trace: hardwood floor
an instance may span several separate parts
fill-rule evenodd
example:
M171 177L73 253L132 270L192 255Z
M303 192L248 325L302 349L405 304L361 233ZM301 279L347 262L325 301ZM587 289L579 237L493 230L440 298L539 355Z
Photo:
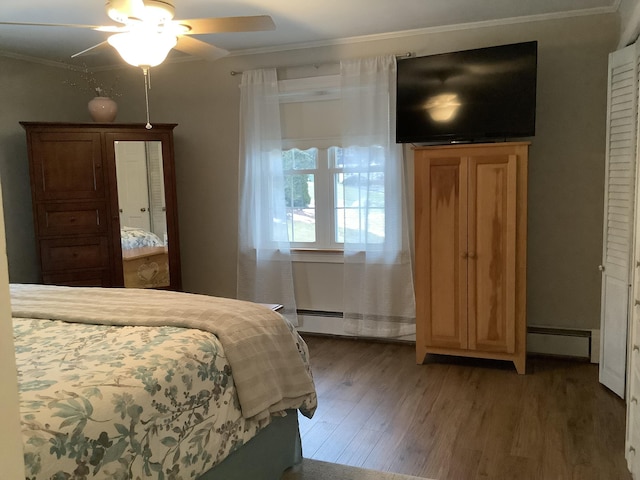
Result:
M533 357L528 358L527 375L517 375L512 363L436 357L427 365L415 365L414 345L381 343L304 335L309 347L319 401L318 409L312 420L300 417L303 455L308 458L440 480L510 479L563 480L631 480L624 457L625 403L599 384L597 365L551 358Z

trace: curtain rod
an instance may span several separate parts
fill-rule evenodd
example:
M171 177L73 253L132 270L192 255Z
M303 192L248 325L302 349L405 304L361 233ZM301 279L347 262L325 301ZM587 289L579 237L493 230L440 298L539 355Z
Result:
M326 62L310 64L300 65L294 65L275 67L278 68L297 68L301 67L310 66L317 68L322 65L335 64L340 62ZM413 52L406 52L403 54L397 54L394 56L398 59L405 58L409 58L415 55ZM243 73L243 71L236 71L232 70L229 75L234 76L239 75Z

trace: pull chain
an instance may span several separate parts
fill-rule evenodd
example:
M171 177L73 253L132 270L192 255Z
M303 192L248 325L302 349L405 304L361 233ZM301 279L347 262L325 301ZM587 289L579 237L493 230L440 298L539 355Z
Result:
M147 122L145 128L148 129L152 129L152 125L150 123L149 105L149 101L148 92L151 88L150 83L149 67L143 66L142 69L143 69L145 84L145 94L146 110L146 114Z

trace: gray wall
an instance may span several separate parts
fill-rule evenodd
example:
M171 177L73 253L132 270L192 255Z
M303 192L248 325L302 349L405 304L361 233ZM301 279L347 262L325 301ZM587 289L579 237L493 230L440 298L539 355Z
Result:
M640 31L640 0L621 0L617 11L620 13L621 21L621 32L618 45L620 48L633 43L637 38Z
M154 70L151 97L152 121L178 123L175 134L179 212L184 290L231 297L235 295L237 227L238 141L239 76L230 76L230 71L278 65L280 78L316 75L335 70L335 66L283 68L379 54L411 51L420 55L530 40L539 41L537 133L531 147L529 178L528 324L583 328L599 328L600 302L600 275L597 269L601 256L607 65L607 54L616 48L619 32L618 15L599 15L434 33L266 54L229 57L213 63L195 62L162 65ZM11 281L31 281L35 274L30 203L23 131L16 125L19 120L86 120L86 99L64 91L58 86L56 69L0 58L0 90L4 106L0 114L0 177L3 182ZM297 276L307 281L298 306L309 308L314 299L305 297L318 285L330 285L319 297L338 298L340 294L339 265L296 265ZM127 96L120 99L120 121L145 121L138 72L133 69L122 73Z
M0 56L0 153L0 180L2 184L10 281L16 283L36 282L39 272L36 257L25 131L18 122L31 121L89 122L90 118L87 109L87 102L93 97L90 92L71 86L69 82L83 84L78 73L66 68L38 64ZM134 78L129 71L116 71L103 74L113 78L122 76L122 80L118 82L125 95L118 98L119 103L126 106L116 120L129 121L143 121L143 114L138 114L134 105L139 105L143 108L144 95L142 74L140 73L139 101L127 92L136 92Z

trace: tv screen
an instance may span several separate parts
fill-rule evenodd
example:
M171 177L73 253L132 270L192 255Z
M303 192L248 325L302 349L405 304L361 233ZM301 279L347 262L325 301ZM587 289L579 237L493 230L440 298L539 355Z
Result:
M497 141L509 138L535 136L537 53L537 41L528 42L398 60L397 77L397 103L396 142L401 143L440 143Z

